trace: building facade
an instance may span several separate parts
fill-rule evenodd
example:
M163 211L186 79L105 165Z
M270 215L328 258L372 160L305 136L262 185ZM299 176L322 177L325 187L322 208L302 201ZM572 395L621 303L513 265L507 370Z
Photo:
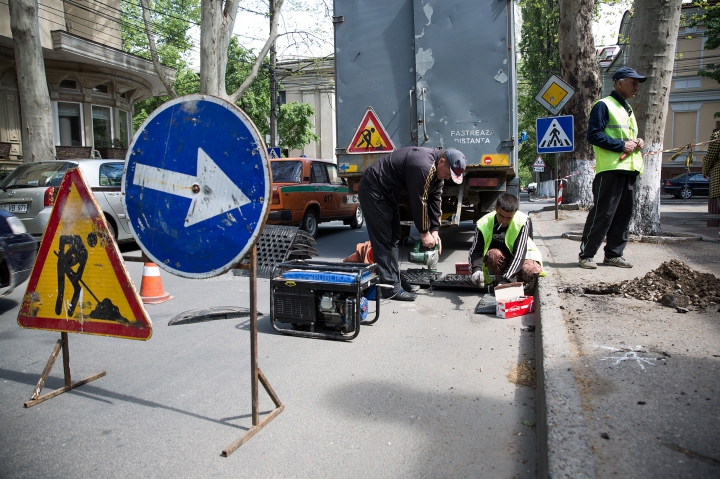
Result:
M298 157L302 155L313 158L324 159L335 159L335 140L336 136L335 103L334 59L287 59L277 63L279 80L283 88L280 94L282 103L300 102L310 104L316 113L311 120L314 125L314 132L321 140L310 143L300 150L293 150L289 151L289 157Z
M122 51L120 0L89 1L85 0L41 0L38 11L41 42L53 118L53 140L58 158L90 157L94 150L110 147L127 147L132 138L132 124L133 106L135 102L164 94L164 87L156 74L151 61ZM0 2L0 142L8 152L0 155L0 167L12 168L22 162L21 125L21 114L15 65L15 57L8 5ZM174 70L166 67L166 74L174 79Z

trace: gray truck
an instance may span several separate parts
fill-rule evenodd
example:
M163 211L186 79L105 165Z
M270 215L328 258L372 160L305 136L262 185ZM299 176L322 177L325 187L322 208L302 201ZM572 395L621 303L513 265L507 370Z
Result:
M394 148L413 145L437 148L457 148L466 155L468 166L462 186L446 181L442 203L444 224L456 224L464 220L476 220L488 211L502 191L519 195L516 71L514 0L390 0L363 2L355 0L334 0L336 107L336 155L340 176L347 180L351 193L357 191L357 185L365 168ZM403 219L410 220L409 211L402 210Z

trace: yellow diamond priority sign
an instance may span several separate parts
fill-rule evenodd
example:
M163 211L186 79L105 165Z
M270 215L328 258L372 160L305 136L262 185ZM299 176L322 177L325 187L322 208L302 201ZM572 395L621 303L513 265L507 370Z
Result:
M553 115L557 115L562 108L572 97L576 91L561 79L554 74L545 84L535 98L543 106Z

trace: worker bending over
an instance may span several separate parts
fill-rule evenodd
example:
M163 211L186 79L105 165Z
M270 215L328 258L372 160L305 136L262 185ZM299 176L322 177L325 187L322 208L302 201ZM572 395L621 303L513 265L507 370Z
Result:
M527 284L534 282L543 272L541 255L532 239L532 222L527 215L519 211L519 199L505 192L497 200L494 211L484 216L478 221L474 240L469 252L469 263L472 273L472 281L479 286L493 283L490 273L495 276L494 285L520 281Z

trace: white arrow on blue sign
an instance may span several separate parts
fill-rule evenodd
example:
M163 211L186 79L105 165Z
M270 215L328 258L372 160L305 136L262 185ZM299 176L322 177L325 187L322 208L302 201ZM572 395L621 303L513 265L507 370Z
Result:
M181 97L166 103L153 112L134 136L126 164L122 185L125 209L134 238L147 256L160 267L178 276L197 279L215 276L227 271L239 262L256 242L266 218L270 188L267 151L254 124L238 107L219 98L198 94Z
M574 151L574 120L572 115L567 115L555 117L539 118L536 121L537 143L537 152L541 154L546 153L553 153L570 152Z

